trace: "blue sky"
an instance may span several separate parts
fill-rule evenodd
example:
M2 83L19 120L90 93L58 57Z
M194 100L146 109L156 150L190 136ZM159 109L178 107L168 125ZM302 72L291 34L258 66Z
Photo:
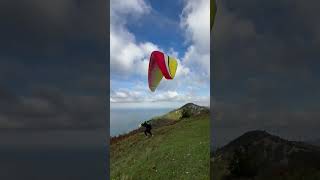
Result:
M171 1L150 1L149 3L152 8L151 13L132 23L128 24L129 31L133 33L138 41L149 41L157 44L162 47L167 47L169 46L173 48L181 54L185 51L187 47L185 43L180 43L184 41L184 36L183 31L180 27L180 18L181 10L183 9L183 5L182 1L175 1L174 3Z
M203 105L209 106L210 96L210 43L209 20L209 0L204 0L198 1L194 0L164 1L147 1L141 0L119 1L113 0L110 4L111 21L110 28L110 70L111 76L110 83L111 87L110 100L112 108L129 107L146 107L151 108L166 107L178 107L188 102L192 102ZM148 89L147 78L147 73L150 53L155 50L159 50L178 59L178 67L175 79L170 81L162 80L157 90L153 93Z

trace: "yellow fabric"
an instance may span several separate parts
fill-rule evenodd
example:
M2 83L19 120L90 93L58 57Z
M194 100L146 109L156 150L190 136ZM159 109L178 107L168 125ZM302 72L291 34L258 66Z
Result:
M169 56L169 65L168 63L169 68L169 72L172 79L175 77L176 72L178 63L177 64L177 60Z

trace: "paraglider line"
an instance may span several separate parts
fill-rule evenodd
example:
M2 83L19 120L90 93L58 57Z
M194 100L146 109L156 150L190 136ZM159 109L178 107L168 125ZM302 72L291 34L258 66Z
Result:
M170 57L168 55L168 63L169 75L171 76L170 61Z

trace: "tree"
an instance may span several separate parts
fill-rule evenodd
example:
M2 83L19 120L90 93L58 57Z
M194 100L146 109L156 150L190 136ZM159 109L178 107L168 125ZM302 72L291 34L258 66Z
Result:
M182 113L182 117L180 118L187 118L191 117L192 113L191 114L191 110L185 109L183 109Z

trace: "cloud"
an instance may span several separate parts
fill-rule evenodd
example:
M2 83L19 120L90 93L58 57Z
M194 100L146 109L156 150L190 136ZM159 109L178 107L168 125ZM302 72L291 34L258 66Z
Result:
M12 93L1 86L0 91L0 129L15 129L36 130L59 129L98 129L104 126L105 120L105 115L104 102L102 101L100 96L78 95L68 95L64 92L60 90L46 89L42 89L34 90L29 96L24 96Z
M87 55L90 51L83 51L81 47L91 48L92 50L95 48L105 49L106 44L105 42L107 35L106 25L107 19L105 12L106 2L97 1L95 0L88 3L85 1L66 1L62 0L52 1L47 1L31 0L27 2L23 2L17 3L13 1L9 1L5 0L0 2L0 21L3 23L0 32L1 43L0 41L0 50L1 56L17 57L18 56L26 58L34 57L33 60L41 57L61 57L65 55L76 54Z
M121 5L111 3L111 18L110 45L111 59L110 57L111 67L111 75L120 75L126 77L132 75L147 75L147 70L149 61L149 57L152 51L156 50L165 51L161 47L151 42L137 42L134 35L128 30L126 26L128 15L132 15L138 18L144 14L146 14L150 12L151 7L141 0L136 2L130 2L129 4L121 3ZM168 51L168 55L172 55L178 59L179 67L177 71L177 77L183 75L187 75L190 71L190 67L185 65L188 59L192 59L198 58L201 62L201 60L209 62L208 55L201 56L197 56L195 53L191 53L192 57L188 55L181 62L179 59L179 53L175 51L172 47L167 47ZM129 10L125 9L133 4L135 5ZM125 16L122 16L120 20L119 18L125 11ZM209 32L209 30L207 34L209 38ZM205 40L209 43L209 39ZM201 40L196 40L199 42ZM186 11L186 15L188 14ZM208 45L206 48L208 49ZM209 66L205 66L206 68Z
M133 18L138 18L143 15L149 13L151 7L142 0L132 0L128 1L111 1L111 13L110 36L110 58L111 76L118 76L128 77L132 75L146 75L149 61L148 58L152 51L157 50L161 50L158 46L150 42L142 42L140 43L136 42L135 36L127 29L126 25L129 17Z
M13 1L0 1L0 19L3 25L0 31L0 79L0 130L33 130L42 131L62 129L97 129L105 126L105 100L106 82L105 70L106 26L107 18L105 12L105 2L92 1L88 4L84 1L62 1L62 0L47 2L36 0L32 0L25 3L17 3Z
M194 73L203 71L206 73L207 79L210 75L210 28L209 24L210 20L209 21L210 16L209 11L210 13L210 1L204 0L197 1L195 0L184 1L185 6L182 12L180 25L185 31L186 42L190 44L187 51L183 57L183 61L187 66L191 67L195 67Z
M144 14L149 12L151 8L144 0L133 0L123 1L111 0L110 3L111 24L118 24L127 23L126 19L129 15L130 16L138 17Z
M157 106L155 104L179 102L181 104L191 102L198 103L209 106L210 97L207 95L200 95L190 92L186 91L184 92L180 91L164 90L156 90L161 92L156 93L152 93L147 89L142 89L141 90L139 86L137 86L130 89L128 89L112 90L110 96L110 102L114 104L117 103L117 104L126 103L132 103L132 107L140 107L144 105L145 104L153 104L152 106Z
M132 34L124 29L124 32L115 32L111 26L110 39L110 60L111 74L121 76L127 77L133 75L146 75L149 61L149 56L153 50L161 50L155 44L148 42L137 44Z
M319 45L317 41L318 25L315 18L318 12L313 9L314 3L303 3L306 9L302 9L300 1L262 1L258 3L252 0L240 1L218 1L218 10L214 27L211 38L213 44L211 51L214 82L213 107L215 112L213 130L218 142L231 134L235 137L246 131L254 129L264 129L285 137L296 140L299 136L305 138L312 138L311 133L319 125L316 121L318 117L315 98L320 97L318 81L320 77L318 71L320 64L317 60L319 56ZM320 137L316 132L314 136ZM235 135L232 131L237 132Z
M209 44L210 40L209 27L209 10L207 6L209 2L203 1L199 4L192 1L184 1L185 8L181 11L180 28L184 29L187 46L187 52L180 53L170 46L161 46L149 41L138 41L136 36L128 29L128 25L141 20L147 16L151 16L155 12L149 4L143 1L131 1L126 4L126 2L111 4L110 50L111 54L110 60L111 68L111 89L110 100L111 104L117 104L136 103L131 106L143 106L148 103L159 102L160 104L191 101L198 102L203 102L208 106L209 100L208 90L209 86L210 64ZM147 75L150 53L155 50L159 50L167 53L167 54L177 58L178 63L178 67L174 81L163 79L157 89L157 92L153 94L149 91L147 81L141 81L141 79L146 79ZM207 18L208 22L202 23L195 21L195 18ZM203 16L201 11L208 10ZM156 17L161 18L158 13Z

